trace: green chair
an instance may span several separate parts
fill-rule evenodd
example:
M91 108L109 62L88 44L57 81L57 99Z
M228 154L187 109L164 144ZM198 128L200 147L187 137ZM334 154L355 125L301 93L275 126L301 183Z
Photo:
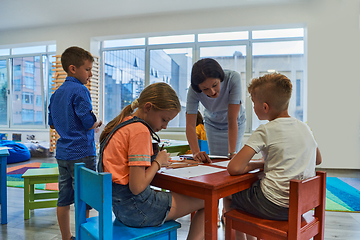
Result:
M38 192L35 193L35 184L55 183L58 182L58 178L59 174L58 168L43 168L39 169L28 169L21 177L24 178L24 218L25 220L30 218L30 210L44 208L56 207L57 205L58 191ZM35 201L40 200L42 201Z

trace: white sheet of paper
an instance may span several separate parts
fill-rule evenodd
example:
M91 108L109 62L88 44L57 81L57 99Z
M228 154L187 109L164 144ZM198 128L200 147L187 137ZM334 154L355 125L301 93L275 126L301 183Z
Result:
M223 161L215 163L212 163L212 165L223 166L223 167L227 167L228 163L229 165L230 160L228 161ZM251 173L255 173L260 171L260 169L255 169L253 170L248 172Z
M180 177L189 178L218 172L222 171L226 171L226 169L222 169L208 166L199 165L199 166L188 167L172 169L162 169L161 172L171 175Z
M176 161L180 161L184 159L179 156L173 156L172 155L171 160Z
M229 165L230 160L226 161L224 161L213 163L210 164L220 166L227 167L228 163Z

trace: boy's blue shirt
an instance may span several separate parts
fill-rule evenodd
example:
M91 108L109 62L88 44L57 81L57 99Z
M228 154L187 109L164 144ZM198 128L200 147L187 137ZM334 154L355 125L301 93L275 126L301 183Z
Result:
M56 158L63 160L75 160L89 156L96 156L96 151L94 139L94 129L89 130L94 124L96 121L96 117L92 111L91 98L89 90L77 79L73 77L67 77L65 81L52 95L50 100L48 124L53 125L60 136L57 142L56 149Z

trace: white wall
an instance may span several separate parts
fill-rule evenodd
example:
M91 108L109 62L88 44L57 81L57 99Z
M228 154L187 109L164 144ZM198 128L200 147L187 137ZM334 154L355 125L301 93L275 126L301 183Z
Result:
M5 45L28 42L51 41L56 41L58 54L71 45L77 45L87 49L91 49L92 53L98 55L96 51L96 41L93 46L91 42L101 39L105 36L126 35L180 31L268 25L282 26L288 24L306 24L308 28L308 43L307 47L308 57L308 123L313 131L323 156L322 168L345 168L360 169L359 136L360 112L355 104L359 102L360 81L357 72L359 68L360 44L359 16L360 0L314 0L296 4L260 7L246 7L174 14L115 19L84 24L75 24L63 26L55 26L46 28L28 29L0 32L0 45ZM181 134L176 138L182 138Z

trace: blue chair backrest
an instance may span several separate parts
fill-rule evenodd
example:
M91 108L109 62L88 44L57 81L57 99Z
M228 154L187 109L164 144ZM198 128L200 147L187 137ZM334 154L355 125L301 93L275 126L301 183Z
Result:
M173 220L166 222L160 226L156 227L151 227L135 228L129 227L116 220L112 213L112 181L110 173L98 173L92 170L85 168L85 163L75 163L75 218L76 240L110 240L114 239L121 240L137 239L172 240L177 240L177 229L181 227L180 223ZM86 203L98 211L99 216L86 219Z
M96 210L97 210L99 215L98 228L96 232L99 232L99 240L108 240L113 238L112 208L112 200L111 198L112 194L111 173L98 173L92 170L86 168L84 163L75 163L75 218L77 239L85 239L85 236L80 236L85 233L81 226L82 223L86 223L86 203Z
M209 153L209 149L208 145L207 140L204 140L198 139L198 143L199 145L200 151L205 151L208 155Z

